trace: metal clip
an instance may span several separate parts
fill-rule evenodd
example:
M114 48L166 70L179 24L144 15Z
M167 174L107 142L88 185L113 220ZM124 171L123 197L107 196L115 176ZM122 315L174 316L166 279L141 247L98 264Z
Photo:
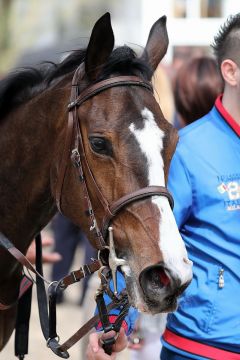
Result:
M225 284L224 283L224 270L222 267L219 271L219 273L218 284L219 288L223 288Z
M52 289L53 285L55 290L58 284L58 281L54 280L56 281L52 281L49 285L48 283L47 292L49 294L50 294L52 290L51 287Z
M73 101L69 103L67 107L68 107L68 110L70 110L76 105L75 102L76 101Z
M117 293L117 269L118 267L126 264L126 260L118 258L115 250L113 236L113 228L111 227L108 228L109 234L109 265L112 275L114 290L114 294L116 297Z
M48 338L46 342L46 346L49 348L50 347L50 343L52 340L56 340L58 344L60 340L60 338L58 334L55 338Z
M90 231L93 231L96 227L96 221L94 218L92 225L90 227Z
M77 148L76 148L72 150L71 156L71 160L74 166L74 167L78 168L80 165L80 156L79 152Z

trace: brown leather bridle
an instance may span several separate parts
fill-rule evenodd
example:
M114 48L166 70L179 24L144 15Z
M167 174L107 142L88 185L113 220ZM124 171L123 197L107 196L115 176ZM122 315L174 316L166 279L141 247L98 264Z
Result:
M110 204L101 191L95 179L88 162L84 148L80 124L80 120L77 111L80 106L89 99L110 88L122 86L139 86L153 93L152 87L150 83L136 76L118 76L103 80L87 87L79 95L79 84L84 74L84 68L81 64L73 76L70 102L68 106L69 113L66 138L56 188L56 203L59 211L62 212L61 204L61 200L64 181L66 174L68 160L71 159L78 172L78 175L83 188L86 209L85 213L89 216L91 224L90 230L95 230L96 238L96 248L101 250L106 247L107 229L112 219L126 206L135 201L156 195L161 196L165 196L168 200L172 209L174 204L173 199L166 187L160 186L150 186L139 189L131 193L127 194ZM104 210L104 214L100 229L98 226L94 213L89 194L86 178L93 183L95 193Z

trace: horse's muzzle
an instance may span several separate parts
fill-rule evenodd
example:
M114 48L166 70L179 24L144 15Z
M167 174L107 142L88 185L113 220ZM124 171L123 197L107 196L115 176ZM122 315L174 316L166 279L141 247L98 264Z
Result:
M172 311L176 308L177 304L177 297L181 295L184 290L186 289L190 282L182 283L180 279L177 275L173 275L169 270L160 263L160 264L153 265L146 268L140 273L139 280L144 296L146 302L151 312L156 312Z

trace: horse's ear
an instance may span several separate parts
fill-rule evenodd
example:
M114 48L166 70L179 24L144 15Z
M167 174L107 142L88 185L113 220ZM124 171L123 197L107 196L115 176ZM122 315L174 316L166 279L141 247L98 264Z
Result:
M142 57L143 60L149 63L153 70L155 70L167 51L169 41L168 39L168 35L166 25L166 16L162 16L161 18L154 23L150 31L147 42Z
M111 24L110 15L109 13L106 13L96 22L93 28L88 46L87 48L85 60L85 69L86 73L90 80L95 80L101 70L103 64L105 63L112 51L114 46L114 36Z

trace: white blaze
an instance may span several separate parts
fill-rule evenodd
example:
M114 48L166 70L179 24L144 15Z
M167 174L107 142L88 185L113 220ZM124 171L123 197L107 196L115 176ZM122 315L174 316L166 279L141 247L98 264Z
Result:
M159 225L159 246L163 256L163 260L166 266L173 274L176 273L183 283L191 279L191 267L183 259L188 259L186 249L183 241L180 235L171 209L167 198L163 196L156 196L152 198L152 202L157 206L161 215L161 221ZM142 151L147 158L148 170L148 176L149 186L154 185L165 186L164 171L164 165L162 155L164 132L157 126L152 112L146 108L144 108L141 113L144 120L144 127L141 129L136 129L134 124L132 123L129 128L136 138Z

